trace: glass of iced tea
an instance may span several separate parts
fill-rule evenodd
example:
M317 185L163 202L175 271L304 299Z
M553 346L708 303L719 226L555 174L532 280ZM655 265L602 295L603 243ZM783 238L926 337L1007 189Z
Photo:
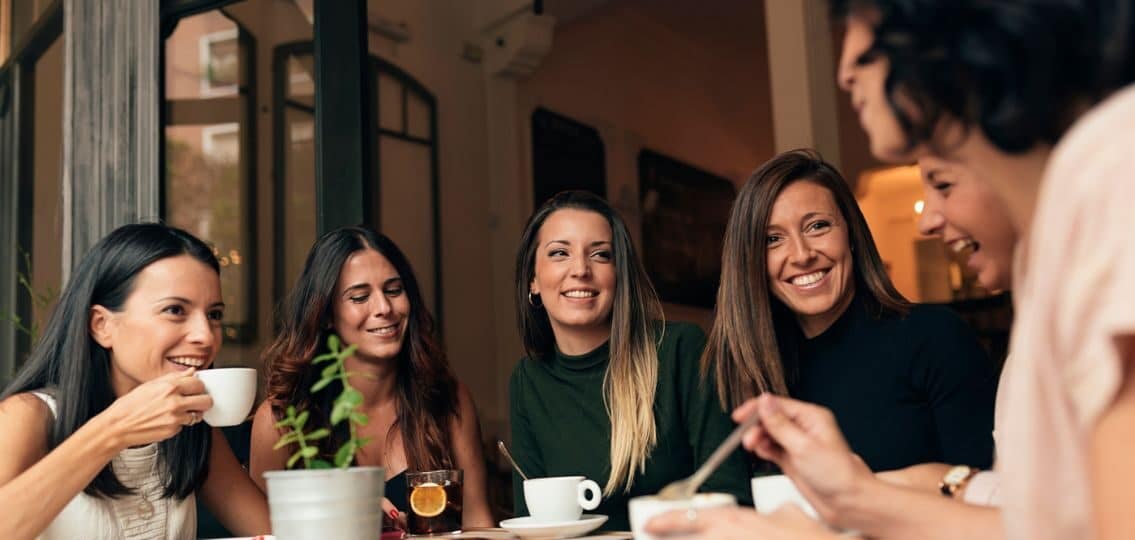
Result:
M408 472L406 476L409 504L407 521L409 535L430 535L460 532L462 525L462 494L463 472L459 470L438 470L423 472Z

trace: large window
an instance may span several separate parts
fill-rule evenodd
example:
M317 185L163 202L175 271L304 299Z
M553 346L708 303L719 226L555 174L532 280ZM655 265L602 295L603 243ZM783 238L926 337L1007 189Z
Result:
M62 37L62 7L60 2L19 1L5 4L8 9L1 23L9 40L5 45L6 59L0 62L0 143L0 187L4 193L3 233L0 246L4 268L0 272L0 318L4 319L0 324L0 382L4 381L26 357L54 306L62 281L62 193L63 87L64 43Z
M163 186L163 218L169 223L194 233L211 245L221 264L222 291L226 308L224 331L226 342L247 342L254 339L256 307L252 278L255 272L254 231L252 120L254 111L252 80L253 41L242 28L219 9L181 19L173 32L165 41L165 159ZM250 359L238 358L243 349L229 347L222 349L221 363L232 364L248 363Z
M441 291L437 161L436 103L432 94L416 80L395 66L372 56L370 63L375 115L370 125L376 158L372 181L365 188L367 223L392 238L407 255L420 282L424 299L441 320ZM282 127L275 135L277 197L276 202L277 259L275 296L278 300L298 277L308 250L315 239L316 223L314 129L314 66L310 41L280 46L275 55L276 123Z

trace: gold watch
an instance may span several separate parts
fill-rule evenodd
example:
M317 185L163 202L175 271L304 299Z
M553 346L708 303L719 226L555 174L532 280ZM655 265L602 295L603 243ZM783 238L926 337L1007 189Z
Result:
M950 468L939 483L939 489L943 496L952 498L966 485L971 478L979 472L979 469L963 465L957 465Z

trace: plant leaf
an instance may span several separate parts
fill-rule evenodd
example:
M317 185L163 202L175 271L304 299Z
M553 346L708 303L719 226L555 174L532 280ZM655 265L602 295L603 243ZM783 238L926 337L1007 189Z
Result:
M280 429L291 426L292 419L286 418L275 423L275 428Z
M333 407L331 415L331 425L337 425L349 415L352 409L350 405L338 400L337 400Z
M363 426L367 425L369 421L369 418L366 414L359 411L354 411L350 413L350 421L358 425Z
M303 457L310 458L315 457L318 453L318 448L314 446L308 446L301 449L300 452Z
M326 366L321 373L321 377L324 379L333 378L336 374L339 368L339 363L333 363L333 364Z
M340 340L338 336L334 334L330 334L328 338L328 348L334 352L338 352L340 347Z
M296 415L296 409L294 406L290 405L286 408L286 417L294 419Z
M309 469L328 469L332 468L332 464L322 459L312 459L309 465Z
M321 439L326 437L330 435L330 430L326 428L320 428L309 433L306 437L306 441L311 441Z
M312 361L313 364L318 364L330 360L335 359L336 355L332 353L325 353L314 358Z
M307 421L309 417L309 411L305 410L299 414L295 421L297 431L302 430Z
M344 468L348 467L353 458L356 447L356 442L349 440L342 446L336 454L334 460L337 467Z
M295 463L300 459L301 453L297 451L297 452L292 455L288 460L286 464L286 468L290 469L294 467Z
M334 380L333 378L325 378L318 381L312 386L311 391L314 392L318 392L324 388Z
M346 388L340 396L336 399L336 403L344 403L353 408L357 407L363 403L364 398L361 392L353 388Z
M295 442L299 439L299 434L295 432L289 432L281 437L276 443L273 447L273 450L277 450Z
M340 352L338 356L345 359L353 355L359 346L356 345L351 345Z

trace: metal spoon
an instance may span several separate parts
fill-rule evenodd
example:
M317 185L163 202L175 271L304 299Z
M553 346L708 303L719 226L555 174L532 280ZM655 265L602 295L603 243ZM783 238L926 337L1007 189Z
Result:
M694 474L684 479L672 482L664 487L658 494L658 498L668 500L687 499L693 496L701 485L708 477L729 455L740 444L743 434L751 427L756 424L759 418L757 414L754 414L743 422L723 441L702 466L697 469Z
M501 452L520 476L521 476L523 480L529 480L528 476L523 472L517 463L513 458L507 448L503 440L498 440L498 447Z

